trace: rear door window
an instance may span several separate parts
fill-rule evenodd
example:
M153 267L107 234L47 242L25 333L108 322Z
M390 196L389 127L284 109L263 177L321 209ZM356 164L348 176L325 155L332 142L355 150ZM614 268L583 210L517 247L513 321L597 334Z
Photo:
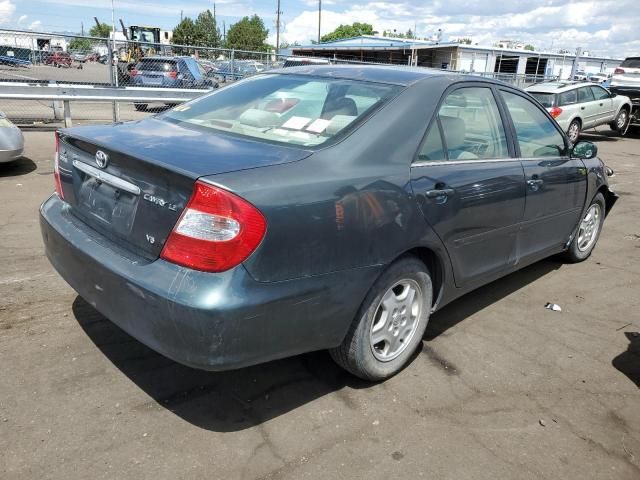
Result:
M175 61L170 61L148 58L150 59L143 59L139 62L137 66L137 70L144 71L174 72L178 71L177 70L177 66Z
M633 58L628 58L623 61L621 65L621 67L635 68L640 68L640 57L631 57Z
M577 91L575 88L574 90L570 90L565 92L560 93L559 98L559 102L560 106L564 106L573 104L577 103Z
M438 113L438 118L442 129L448 160L468 160L505 158L509 157L505 131L496 102L491 89L484 87L464 87L449 93L445 99Z
M522 158L559 157L566 153L564 138L554 125L553 121L534 103L528 99L507 91L501 91L514 125Z

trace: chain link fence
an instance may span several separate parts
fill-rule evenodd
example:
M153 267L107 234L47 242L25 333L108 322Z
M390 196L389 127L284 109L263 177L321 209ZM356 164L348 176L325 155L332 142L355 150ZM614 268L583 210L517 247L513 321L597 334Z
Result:
M75 84L101 86L136 87L192 88L201 89L222 88L240 79L276 68L315 63L348 64L388 64L401 68L408 64L404 60L391 58L339 58L308 57L200 46L134 41L116 37L112 39L52 33L40 33L0 29L0 82ZM104 122L139 119L166 108L166 104L136 104L129 102L119 102L117 106L107 103L73 102L73 123ZM62 119L61 102L25 100L0 100L0 109L18 125L58 124ZM481 73L477 75L497 78L522 87L546 79L542 76Z

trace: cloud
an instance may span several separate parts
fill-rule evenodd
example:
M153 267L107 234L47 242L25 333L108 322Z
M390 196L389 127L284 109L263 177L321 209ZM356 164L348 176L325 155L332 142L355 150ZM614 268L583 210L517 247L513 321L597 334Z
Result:
M444 32L444 40L470 36L475 44L490 45L501 39L521 40L543 50L556 50L563 48L573 51L579 46L595 55L604 55L622 58L640 51L640 36L637 29L640 24L640 0L512 0L505 2L488 2L484 0L436 0L432 2L402 0L394 2L377 1L365 2L356 0L352 2L339 2L325 9L323 0L322 26L321 31L324 35L342 24L349 24L357 21L371 23L376 31L395 30L402 32L415 28L419 37L430 37L441 27ZM289 19L285 18L285 26L282 36L287 43L297 41L305 44L317 38L318 10L309 8ZM307 4L318 5L310 0Z
M0 24L10 23L12 17L14 13L16 8L14 4L9 0L0 0Z
M38 20L31 22L31 23L28 27L29 30L35 30L42 26L42 22L39 20Z
M17 22L19 25L27 19L29 17L26 15L21 15L17 21Z

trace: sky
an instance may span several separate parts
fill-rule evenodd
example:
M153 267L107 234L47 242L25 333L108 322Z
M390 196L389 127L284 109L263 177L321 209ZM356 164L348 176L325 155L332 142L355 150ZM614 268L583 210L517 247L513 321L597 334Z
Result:
M466 37L481 45L490 45L501 39L519 40L533 45L539 50L556 51L562 48L573 52L578 46L592 54L621 58L632 55L640 55L640 0L403 0L393 1L323 0L321 33L328 33L342 23L362 22L371 23L376 31L395 30L402 32L416 29L418 37L431 37L441 27L444 40ZM82 21L86 32L93 24L94 15L107 24L111 22L111 0L0 0L0 28L15 28L39 31L65 31L80 32ZM213 0L115 0L116 23L120 17L127 24L153 25L169 30L179 22L181 14L194 17L201 11L213 7ZM317 37L318 13L318 0L281 0L282 22L281 36L283 41L307 44ZM216 5L218 20L229 26L243 16L255 13L262 17L270 33L269 42L275 45L275 22L276 0L217 0Z

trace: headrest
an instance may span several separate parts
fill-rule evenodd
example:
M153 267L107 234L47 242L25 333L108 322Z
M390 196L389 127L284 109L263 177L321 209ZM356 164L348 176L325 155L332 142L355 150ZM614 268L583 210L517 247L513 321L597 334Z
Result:
M325 106L323 111L322 118L326 119L330 119L337 115L356 116L358 115L357 105L353 99L346 97L340 97L335 99L328 101Z

